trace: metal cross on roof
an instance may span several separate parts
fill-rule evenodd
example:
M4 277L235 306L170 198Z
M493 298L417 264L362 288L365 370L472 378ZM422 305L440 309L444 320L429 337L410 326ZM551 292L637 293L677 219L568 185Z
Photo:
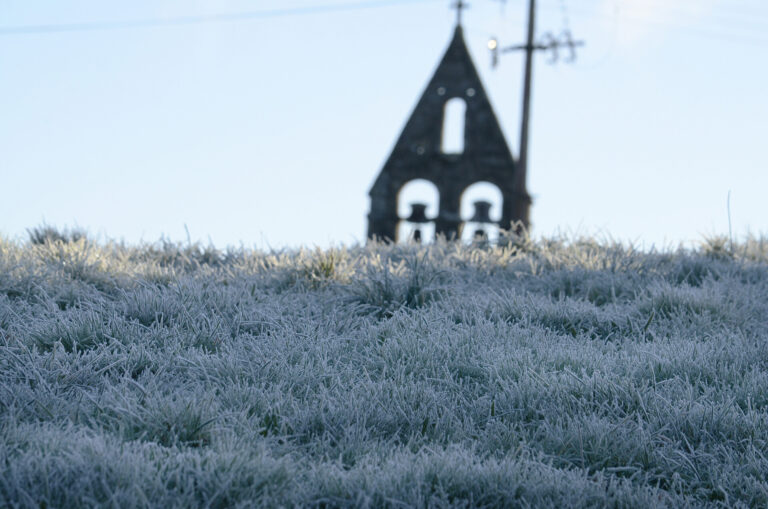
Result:
M470 5L462 0L458 0L451 6L457 10L457 25L461 25L462 17L462 12L463 10L468 8L469 6Z

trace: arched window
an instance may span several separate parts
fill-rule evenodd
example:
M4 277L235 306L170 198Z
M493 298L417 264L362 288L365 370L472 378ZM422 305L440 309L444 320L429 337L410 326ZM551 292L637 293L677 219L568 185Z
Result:
M422 243L430 243L435 237L435 224L433 219L437 217L439 209L439 191L433 183L425 179L416 179L408 182L401 188L398 194L397 203L398 216L400 220L397 231L396 242L406 242L414 240L414 236L419 236ZM414 223L407 220L414 210L413 205L425 204L424 216L429 220L425 223Z
M464 190L461 196L460 213L463 224L461 232L461 240L467 242L472 242L481 230L487 240L494 241L498 238L499 230L497 223L501 220L502 212L503 196L501 190L495 185L489 182L482 181L471 185ZM478 223L473 220L477 210L476 202L490 202L489 219L494 223Z
M461 98L453 98L446 102L444 108L444 114L442 130L441 151L446 154L460 154L464 152L466 109L466 102Z

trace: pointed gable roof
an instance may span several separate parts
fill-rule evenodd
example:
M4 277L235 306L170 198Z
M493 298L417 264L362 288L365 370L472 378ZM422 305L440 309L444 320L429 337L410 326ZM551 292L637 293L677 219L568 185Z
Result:
M505 156L512 162L512 156L494 112L464 40L462 27L457 25L453 37L439 64L417 104L401 134L390 157L403 157L412 147L407 146L414 140L420 140L424 152L440 153L445 102L453 98L461 98L467 102L467 115L465 152L476 154L480 152L493 153L499 156Z
M396 240L397 225L400 219L397 215L397 200L400 189L410 180L425 179L435 184L440 195L439 214L435 221L436 231L449 237L457 234L461 221L459 214L462 193L469 186L480 181L488 181L499 187L503 196L501 228L509 228L512 221L521 220L526 222L530 200L525 189L516 189L515 176L517 167L464 40L462 26L456 25L452 40L393 148L391 153L370 191L371 202L368 236ZM456 154L442 152L442 137L446 103L453 98L459 98L466 103L463 152Z

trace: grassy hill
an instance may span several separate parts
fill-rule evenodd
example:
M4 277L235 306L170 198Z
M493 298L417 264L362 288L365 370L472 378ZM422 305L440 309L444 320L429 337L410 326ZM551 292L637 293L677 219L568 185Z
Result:
M768 507L768 242L756 238L732 247L716 239L696 251L639 252L627 246L589 240L521 242L507 249L440 243L431 247L374 245L344 249L271 252L225 251L165 243L133 247L42 235L29 244L0 240L0 506L45 508L86 506L143 507L359 506L586 507Z

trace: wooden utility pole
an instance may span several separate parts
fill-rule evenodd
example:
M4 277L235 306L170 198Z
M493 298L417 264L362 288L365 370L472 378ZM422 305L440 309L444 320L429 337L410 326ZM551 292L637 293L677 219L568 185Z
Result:
M574 48L585 45L583 41L574 41L569 30L565 29L560 37L555 37L550 33L546 33L543 42L535 43L536 0L529 0L526 43L500 49L497 39L489 40L489 48L492 52L492 64L494 68L498 61L498 54L515 51L525 51L525 58L522 113L518 167L516 180L518 189L526 189L526 182L528 166L528 153L530 126L533 71L533 56L536 51L552 51L552 64L559 59L559 49L566 47L570 50L570 57L565 61L573 62L576 56Z
M517 178L519 189L526 189L526 185L529 131L533 62L534 47L535 27L535 0L530 0L529 7L527 33L527 41L525 47L525 63L522 114L522 121L520 134L519 161L519 169Z

